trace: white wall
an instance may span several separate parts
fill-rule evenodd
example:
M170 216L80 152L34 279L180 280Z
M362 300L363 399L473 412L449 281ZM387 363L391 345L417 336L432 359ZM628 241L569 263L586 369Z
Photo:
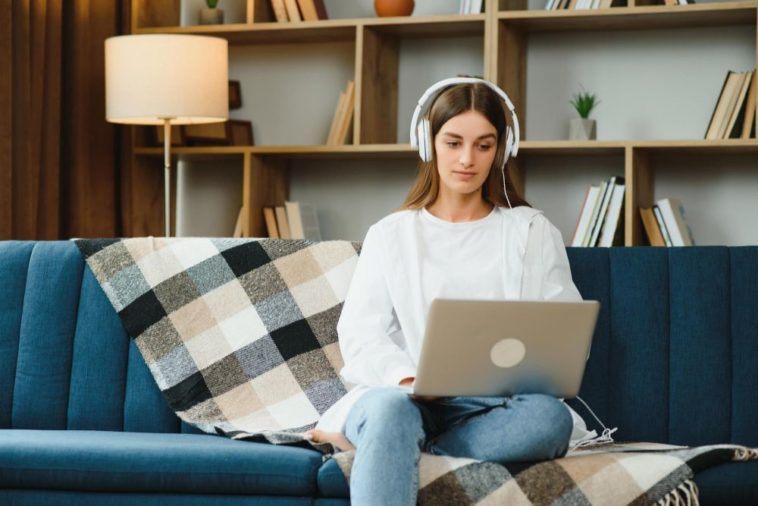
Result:
M530 35L527 66L526 139L566 139L568 121L574 114L568 102L580 85L598 94L601 102L592 116L598 121L598 139L702 139L727 70L745 70L755 68L755 26L720 28L648 30L606 33L538 33ZM283 46L233 46L230 78L242 81L243 108L230 116L253 120L256 144L318 144L324 142L337 98L353 71L353 42ZM415 173L415 161L403 160L297 161L291 173L291 198L316 204L324 238L361 239L369 225L399 206ZM758 214L758 199L752 197L758 187L755 156L656 161L656 198L679 197L683 202L698 244L758 244L758 230L749 219ZM586 186L614 174L623 175L622 157L539 157L527 162L527 200L544 210L569 241ZM482 74L482 38L463 38L452 40L402 41L399 78L398 142L407 142L409 119L418 97L431 82L457 73ZM181 235L228 235L238 206L239 179L220 162L216 171L219 180L212 190L197 184L181 184L182 206ZM371 1L326 0L331 18L372 16ZM457 12L457 1L416 0L416 14ZM189 172L214 170L206 166L189 168L184 163L184 182L197 181ZM218 187L226 185L228 195L222 197Z

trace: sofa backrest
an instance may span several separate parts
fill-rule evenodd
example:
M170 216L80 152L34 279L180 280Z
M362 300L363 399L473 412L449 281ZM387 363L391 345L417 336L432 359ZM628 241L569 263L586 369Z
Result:
M574 279L584 297L600 300L602 307L581 395L606 424L619 427L617 439L696 444L728 442L758 446L758 262L758 247L694 247L686 248L568 248ZM126 335L118 317L73 243L63 242L0 242L0 428L79 429L161 432L197 432L178 419L168 407L134 345ZM591 416L572 400L572 405L591 423Z
M708 247L662 248L637 247L633 248L568 248L574 281L585 299L598 299L602 305L591 353L580 394L607 425L620 427L616 439L654 441L693 445L730 442L758 446L758 273L758 247ZM589 423L591 418L584 409L576 408Z
M0 388L0 428L98 430L146 432L200 432L179 420L169 408L133 342L128 338L118 317L92 273L85 265L73 241L50 242L0 242Z

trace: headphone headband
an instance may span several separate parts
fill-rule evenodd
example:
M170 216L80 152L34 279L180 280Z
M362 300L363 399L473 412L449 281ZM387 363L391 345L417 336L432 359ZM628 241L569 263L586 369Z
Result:
M499 95L509 110L512 119L514 134L514 140L513 145L509 153L506 153L506 159L510 156L517 156L519 144L520 134L518 119L513 104L505 92L495 84L483 79L468 77L456 77L442 80L432 85L423 93L418 102L413 114L410 129L410 142L412 147L419 147L419 140L417 134L419 122L423 120L434 101L439 94L441 90L456 84L482 84L488 87ZM426 149L433 149L429 145Z

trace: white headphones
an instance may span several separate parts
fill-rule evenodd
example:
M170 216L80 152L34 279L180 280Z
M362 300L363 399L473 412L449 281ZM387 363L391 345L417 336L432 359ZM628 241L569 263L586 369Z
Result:
M410 129L410 142L412 147L418 147L420 158L424 161L428 162L432 160L433 146L431 127L428 117L428 113L437 97L444 89L457 84L479 83L488 87L500 96L510 112L513 125L513 131L506 123L506 139L502 166L500 171L503 171L506 163L511 156L516 157L518 152L520 133L518 119L511 101L504 91L494 84L486 80L468 77L456 77L442 80L434 84L426 90L420 98L413 114Z

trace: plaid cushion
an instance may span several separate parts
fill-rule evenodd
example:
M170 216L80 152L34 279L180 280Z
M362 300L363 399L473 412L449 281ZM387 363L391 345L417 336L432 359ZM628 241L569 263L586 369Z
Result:
M313 427L322 413L347 392L338 372L343 365L337 342L336 325L358 254L359 244L343 241L319 241L141 238L103 241L77 240L77 246L139 349L159 387L179 417L207 432L221 432L233 437L263 436L275 443L293 440L285 433L296 433Z

